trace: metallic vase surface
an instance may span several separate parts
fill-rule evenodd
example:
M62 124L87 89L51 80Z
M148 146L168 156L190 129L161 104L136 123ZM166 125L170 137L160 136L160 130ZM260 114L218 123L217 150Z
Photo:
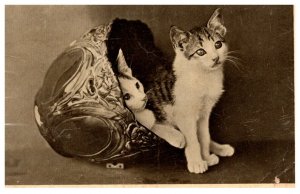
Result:
M128 157L146 151L153 149L157 144L159 139L151 132L136 122L134 116L124 105L121 92L118 81L112 70L111 65L107 58L107 50L106 41L110 31L110 25L103 25L92 29L83 35L80 39L73 42L51 65L46 75L42 86L36 96L34 109L36 122L41 134L55 151L64 156L86 158L93 162L99 162Z

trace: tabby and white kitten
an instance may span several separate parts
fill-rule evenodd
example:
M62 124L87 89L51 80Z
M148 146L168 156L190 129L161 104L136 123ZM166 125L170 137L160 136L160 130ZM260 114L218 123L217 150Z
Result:
M209 119L211 111L223 92L223 64L228 53L228 48L224 38L226 31L219 9L217 9L210 18L206 26L197 27L189 31L185 31L181 30L175 26L171 27L170 32L171 41L176 54L173 64L173 68L176 79L173 90L174 102L171 106L165 106L165 110L172 123L178 127L185 137L186 143L185 152L188 170L193 173L202 173L206 171L208 167L217 164L219 160L218 156L232 156L234 153L234 148L227 144L219 144L211 140L209 130Z
M117 57L118 71L119 74L117 75L123 95L124 100L128 108L134 113L136 120L144 126L149 129L161 138L165 140L174 147L183 148L185 144L185 139L181 132L177 130L173 126L166 122L162 123L158 122L155 116L151 110L145 108L148 100L147 96L144 91L143 85L137 78L133 77L131 69L128 66L125 60L122 50L120 49Z
M184 31L175 26L171 27L170 32L171 41L176 54L174 59L172 72L158 72L157 79L153 82L150 90L146 92L148 97L148 108L145 110L146 102L146 96L140 82L132 76L131 70L126 65L127 69L118 68L122 73L119 79L127 106L134 112L138 121L146 127L152 130L161 137L177 147L181 147L185 144L185 152L188 170L193 173L204 173L210 166L218 164L219 160L218 156L232 156L234 153L234 148L227 144L220 144L211 140L209 130L209 119L211 111L223 92L223 63L227 60L228 48L224 38L226 31L219 9L217 9L210 18L206 26L197 27L189 31ZM120 54L118 60L118 64L126 64L124 57ZM130 98L134 92L136 100ZM178 127L182 134L178 133L176 129Z

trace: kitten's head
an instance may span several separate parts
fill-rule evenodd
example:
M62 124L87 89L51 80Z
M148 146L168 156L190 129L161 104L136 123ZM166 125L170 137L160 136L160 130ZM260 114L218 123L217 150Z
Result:
M212 71L220 68L226 59L228 48L226 43L224 37L226 33L226 29L223 24L223 20L219 10L218 8L213 14L209 20L206 26L197 27L189 31L184 31L173 25L170 30L170 35L171 41L175 50L176 54L181 56L187 60L187 64L193 65L209 71Z
M128 108L133 111L139 111L144 110L147 102L147 97L144 91L144 90L143 86L139 80L132 76L132 72L130 68L128 66L125 60L122 50L120 48L117 59L118 69L119 74L117 75L123 95L123 98Z

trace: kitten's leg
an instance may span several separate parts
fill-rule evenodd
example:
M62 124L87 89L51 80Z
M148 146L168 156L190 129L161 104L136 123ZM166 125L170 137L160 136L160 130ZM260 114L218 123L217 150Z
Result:
M185 139L182 133L174 128L174 126L165 124L161 124L157 123L154 115L152 111L151 111L147 109L144 110L139 112L135 112L135 116L137 120L138 121L144 126L150 130L161 138L165 140L170 144L175 147L179 148L183 148L185 145Z
M186 142L185 151L185 155L187 160L187 164L188 170L192 173L202 173L206 171L208 169L207 162L203 160L201 155L200 152L200 145L198 141L197 134L197 129L196 122L197 122L195 118L192 118L196 115L188 115L184 114L187 112L180 111L176 111L174 115L174 120L182 133L185 137Z
M209 130L209 114L199 119L197 125L198 123L198 137L201 147L201 152L203 159L207 161L208 166L212 166L218 164L219 162L219 157L214 154L210 154L210 146L211 140Z
M210 142L210 150L217 155L224 157L229 157L233 155L234 153L234 148L228 144L220 144L212 140Z
M185 144L185 139L182 133L174 128L174 126L166 124L161 124L155 123L151 129L152 133L153 132L160 137L165 140L171 145L178 148L184 148Z

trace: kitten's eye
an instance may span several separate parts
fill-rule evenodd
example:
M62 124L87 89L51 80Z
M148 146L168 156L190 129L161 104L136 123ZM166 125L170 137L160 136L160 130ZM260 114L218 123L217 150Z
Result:
M206 54L206 51L204 49L200 49L195 52L200 56L202 56Z
M137 81L136 86L136 88L139 89L140 87L139 83Z
M222 42L221 41L217 41L215 44L215 48L218 49L222 47Z
M124 99L125 100L129 100L130 98L130 94L126 93L126 95L125 93L123 97Z

